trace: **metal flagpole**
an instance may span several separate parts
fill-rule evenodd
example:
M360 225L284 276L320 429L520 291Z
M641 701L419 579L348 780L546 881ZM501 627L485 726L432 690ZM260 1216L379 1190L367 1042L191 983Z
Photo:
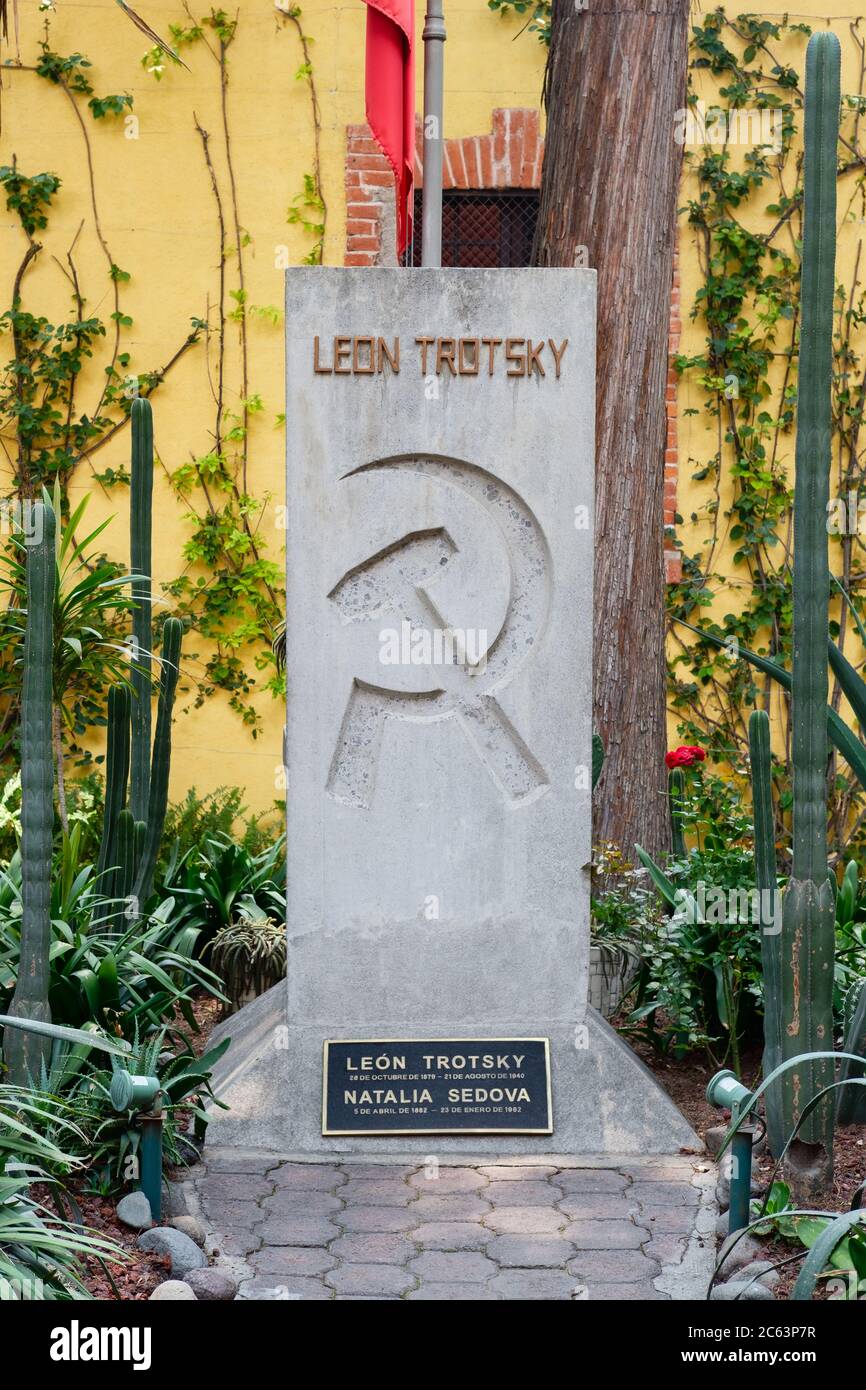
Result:
M422 196L422 267L441 267L442 226L443 148L442 122L443 118L444 44L446 37L443 10L443 0L427 0L423 37L424 47L423 189Z

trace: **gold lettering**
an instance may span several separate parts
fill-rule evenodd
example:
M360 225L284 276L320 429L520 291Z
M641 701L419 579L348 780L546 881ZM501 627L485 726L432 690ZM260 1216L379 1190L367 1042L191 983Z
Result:
M374 340L372 336L360 336L353 339L352 369L355 374L373 374L376 369L374 358ZM368 353L366 365L361 362L360 352L362 345L366 346Z
M416 343L420 344L421 348L421 369L422 375L427 376L427 350L429 346L435 343L435 337L420 336L415 338Z
M464 339L460 338L458 348L458 370L461 375L479 375L479 340L475 338ZM467 362L466 353L467 348L471 348L471 356Z
M505 356L507 361L513 364L514 370L508 368L507 375L511 377L523 377L526 373L524 353L515 352L517 348L523 348L525 339L507 338L505 346Z
M547 339L554 357L556 369L555 373L556 379L560 379L560 374L561 362L569 342L567 338L562 341L558 349L556 346L553 339Z
M546 373L543 364L539 358L544 349L544 340L540 341L537 347L533 346L532 339L527 339L527 375L531 376L534 367L541 377L545 377Z
M398 335L394 339L393 354L384 339L380 336L377 341L378 348L377 353L377 371L381 374L384 370L384 361L386 358L393 373L398 374L400 370L400 339Z
M502 340L498 338L486 337L481 339L482 344L488 347L488 375L492 376L494 372L494 362L495 350L497 346L501 345Z
M441 376L441 368L443 363L447 364L452 376L456 375L456 370L454 362L455 340L452 338L437 338L436 363L436 374Z
M314 336L314 351L313 358L314 372L320 374L332 374L332 367L320 365L319 358L319 336Z
M334 339L334 367L333 369L335 374L351 374L351 369L348 365L344 366L340 364L349 359L351 352L351 339L347 336L336 336Z

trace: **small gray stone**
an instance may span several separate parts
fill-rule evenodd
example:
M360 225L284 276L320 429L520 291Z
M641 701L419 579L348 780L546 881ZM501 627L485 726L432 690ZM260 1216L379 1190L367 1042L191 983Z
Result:
M116 1212L118 1219L125 1225L134 1229L142 1230L150 1227L153 1221L150 1203L143 1191L135 1190L124 1195L117 1203Z
M750 1284L738 1280L714 1286L710 1297L712 1301L774 1301L773 1292L761 1282Z
M191 1270L203 1268L206 1264L206 1259L203 1253L191 1238L183 1232L172 1227L160 1226L147 1231L138 1237L137 1244L143 1250L152 1251L170 1258L172 1275L182 1279Z
M237 1282L224 1271L216 1268L204 1268L190 1271L186 1280L199 1301L233 1301L237 1292Z
M188 1283L175 1279L169 1279L158 1285L149 1296L149 1301L196 1301L196 1294Z
M714 1156L719 1152L729 1128L726 1125L710 1126L704 1132L704 1140L708 1153Z
M722 1277L727 1279L736 1271L756 1260L761 1259L763 1252L762 1247L753 1239L749 1236L742 1236L730 1251L723 1256L720 1250L719 1257L721 1264L720 1273Z
M715 1226L715 1232L717 1237L722 1241L727 1238L729 1231L729 1218L727 1210L721 1212L716 1219Z
M769 1260L755 1260L741 1268L736 1275L736 1280L740 1282L747 1282L754 1278L760 1278L761 1282L769 1288L775 1287L781 1280L781 1276L775 1266Z
M181 1215L172 1218L167 1224L189 1236L200 1248L204 1249L207 1239L207 1231L202 1222L195 1217L188 1215Z

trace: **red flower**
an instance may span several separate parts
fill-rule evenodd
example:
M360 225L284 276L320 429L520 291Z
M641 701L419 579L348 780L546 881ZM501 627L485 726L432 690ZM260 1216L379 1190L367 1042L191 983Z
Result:
M690 766L705 759L706 755L705 750L698 746L681 746L665 755L666 766L670 769Z

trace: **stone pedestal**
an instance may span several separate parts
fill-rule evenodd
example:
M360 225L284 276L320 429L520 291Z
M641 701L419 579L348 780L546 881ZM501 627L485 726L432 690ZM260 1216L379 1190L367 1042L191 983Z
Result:
M296 1152L529 1152L592 1153L673 1150L696 1141L689 1128L624 1044L588 1010L595 276L587 270L368 271L298 268L287 275L287 533L288 1001L284 1019L274 997L225 1027L259 1040L224 1063L235 1114L220 1122L220 1143L234 1126L270 1146ZM322 1136L323 1043L329 1039L512 1039L549 1038L554 1119L550 1133Z

